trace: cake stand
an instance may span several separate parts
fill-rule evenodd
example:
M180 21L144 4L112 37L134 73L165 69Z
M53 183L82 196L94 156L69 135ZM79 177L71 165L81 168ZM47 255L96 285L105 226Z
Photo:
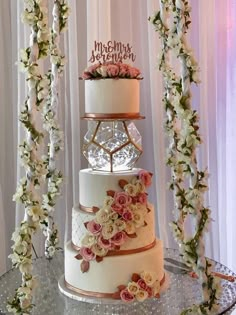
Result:
M64 265L63 252L58 252L53 260L49 261L44 257L34 260L34 273L38 275L38 286L35 292L34 304L36 304L31 314L38 315L85 315L114 315L118 314L127 315L153 315L179 315L182 310L195 303L201 301L201 293L200 286L196 280L188 275L179 272L177 267L166 261L165 264L172 267L167 267L170 284L169 288L162 295L160 299L154 299L148 300L142 303L125 304L121 301L115 302L99 299L90 299L81 296L77 296L77 300L69 298L60 293L58 286L58 280L62 278ZM12 298L14 294L14 290L19 286L21 278L18 270L12 269L0 277L0 314L9 314L6 307L7 299ZM236 304L236 282L230 282L222 279L223 291L220 300L220 307L218 313L212 313L213 315L220 314L231 314ZM234 273L222 264L216 262L215 271L236 277ZM165 249L165 258L169 258L180 261L178 250L170 249ZM174 273L169 271L173 269Z

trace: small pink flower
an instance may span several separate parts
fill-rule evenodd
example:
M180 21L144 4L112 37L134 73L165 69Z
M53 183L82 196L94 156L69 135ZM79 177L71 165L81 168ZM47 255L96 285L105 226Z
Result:
M152 182L152 175L148 172L144 170L140 170L138 174L139 178L143 184L147 187L151 186Z
M146 291L148 286L147 286L146 282L142 279L139 279L137 283L140 287L141 288Z
M108 65L107 68L107 73L109 77L117 77L119 73L119 66L118 66L114 64L112 65Z
M130 293L129 292L127 289L125 289L121 291L120 294L121 299L125 302L130 302L134 301L134 295L133 295Z
M125 192L116 192L114 197L115 203L125 207L126 206L130 205L132 201L132 198Z
M120 215L122 215L124 211L123 206L121 204L113 203L111 206L112 210L116 212Z
M131 221L133 218L133 213L128 209L124 209L124 211L122 215L122 218L126 221Z
M90 248L85 247L81 247L80 252L81 255L85 261L90 261L95 259L96 257L96 256L92 251Z
M126 239L126 234L124 232L120 231L111 238L112 243L117 246L121 246L123 243L124 245L124 243Z
M102 226L94 221L93 219L92 221L90 221L88 222L86 227L88 231L94 235L96 235L100 234L101 230L102 230Z
M101 235L98 240L98 245L102 248L109 249L113 248L112 247L111 239L104 239Z
M119 68L119 77L126 77L128 75L128 71L129 67L127 64L124 64L120 63Z
M128 74L130 78L137 78L140 74L140 70L134 67L130 67L128 70Z
M144 205L148 204L147 203L147 194L145 193L140 193L138 196L138 202Z
M83 75L82 73L82 77L85 81L86 80L93 78L93 77L90 72L84 71Z

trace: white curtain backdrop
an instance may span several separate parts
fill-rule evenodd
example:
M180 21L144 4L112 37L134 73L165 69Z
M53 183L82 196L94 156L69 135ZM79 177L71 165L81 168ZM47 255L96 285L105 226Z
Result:
M63 171L65 178L63 190L63 197L58 200L55 217L60 230L62 247L65 233L65 221L70 231L72 205L78 203L78 173L81 168L86 168L87 164L81 153L81 145L87 129L87 123L79 119L84 114L84 83L78 79L86 65L95 40L101 41L116 40L131 44L136 55L135 65L141 69L144 79L141 83L141 112L147 119L136 123L143 137L143 146L144 152L137 165L154 173L154 183L149 196L156 208L156 234L163 240L166 247L176 247L168 225L173 216L173 194L166 189L170 171L165 166L165 152L168 144L163 131L162 81L160 73L157 68L157 56L160 49L160 42L157 35L148 21L148 17L158 10L159 0L95 0L91 1L79 0L70 0L71 14L69 21L69 29L61 43L68 60L64 77L61 82L60 95L59 119L65 134L65 150L60 154L58 165ZM236 234L235 224L236 220L235 202L236 148L235 144L236 134L235 122L236 118L236 4L235 0L192 0L192 25L189 37L201 68L202 85L193 88L193 105L199 111L201 131L204 141L198 153L200 168L207 167L211 175L209 181L210 190L206 198L206 205L212 208L213 225L207 238L207 255L225 264L236 271L236 254L233 244ZM17 119L26 92L24 74L19 74L15 63L18 57L18 49L27 46L28 30L19 20L23 7L21 0L0 0L0 184L0 274L11 266L7 257L11 251L11 235L23 216L23 209L12 201L17 181L24 174L17 153L17 146L24 137L24 132ZM36 249L39 255L43 254L43 238L39 235L35 240Z

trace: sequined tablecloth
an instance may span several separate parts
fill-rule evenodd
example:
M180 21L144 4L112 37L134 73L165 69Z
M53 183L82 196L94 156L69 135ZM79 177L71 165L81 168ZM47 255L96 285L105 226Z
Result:
M191 305L201 300L201 293L200 286L197 280L192 278L186 274L179 274L168 272L169 276L170 284L169 288L166 292L162 294L160 299L151 299L141 303L125 304L121 302L115 304L107 303L103 300L97 300L92 303L88 303L85 298L80 301L73 300L63 295L58 288L58 280L62 277L64 266L63 253L57 253L54 259L49 261L44 258L39 258L34 261L34 273L38 275L38 286L35 293L33 315L93 315L116 315L120 314L125 315L179 315L181 311ZM11 270L0 277L0 314L8 314L6 307L6 300L13 297L15 288L20 284L20 275L18 270ZM236 282L233 283L222 279L223 291L220 301L220 309L217 314L231 314L235 308L236 298ZM231 270L219 263L216 263L215 270L225 274L236 276ZM165 249L165 257L181 260L177 250L169 249Z

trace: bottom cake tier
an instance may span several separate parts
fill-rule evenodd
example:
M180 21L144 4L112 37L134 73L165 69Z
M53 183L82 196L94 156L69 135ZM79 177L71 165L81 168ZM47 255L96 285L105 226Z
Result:
M71 242L68 242L65 247L65 285L71 290L83 295L94 297L112 298L114 293L117 292L119 286L123 285L126 286L131 280L133 274L139 274L143 272L154 273L161 285L163 284L165 279L163 255L163 248L162 241L157 239L153 247L147 250L141 252L129 254L104 257L103 261L99 262L95 261L91 261L89 271L82 273L80 266L81 261L76 259L75 257L79 252L73 248Z

